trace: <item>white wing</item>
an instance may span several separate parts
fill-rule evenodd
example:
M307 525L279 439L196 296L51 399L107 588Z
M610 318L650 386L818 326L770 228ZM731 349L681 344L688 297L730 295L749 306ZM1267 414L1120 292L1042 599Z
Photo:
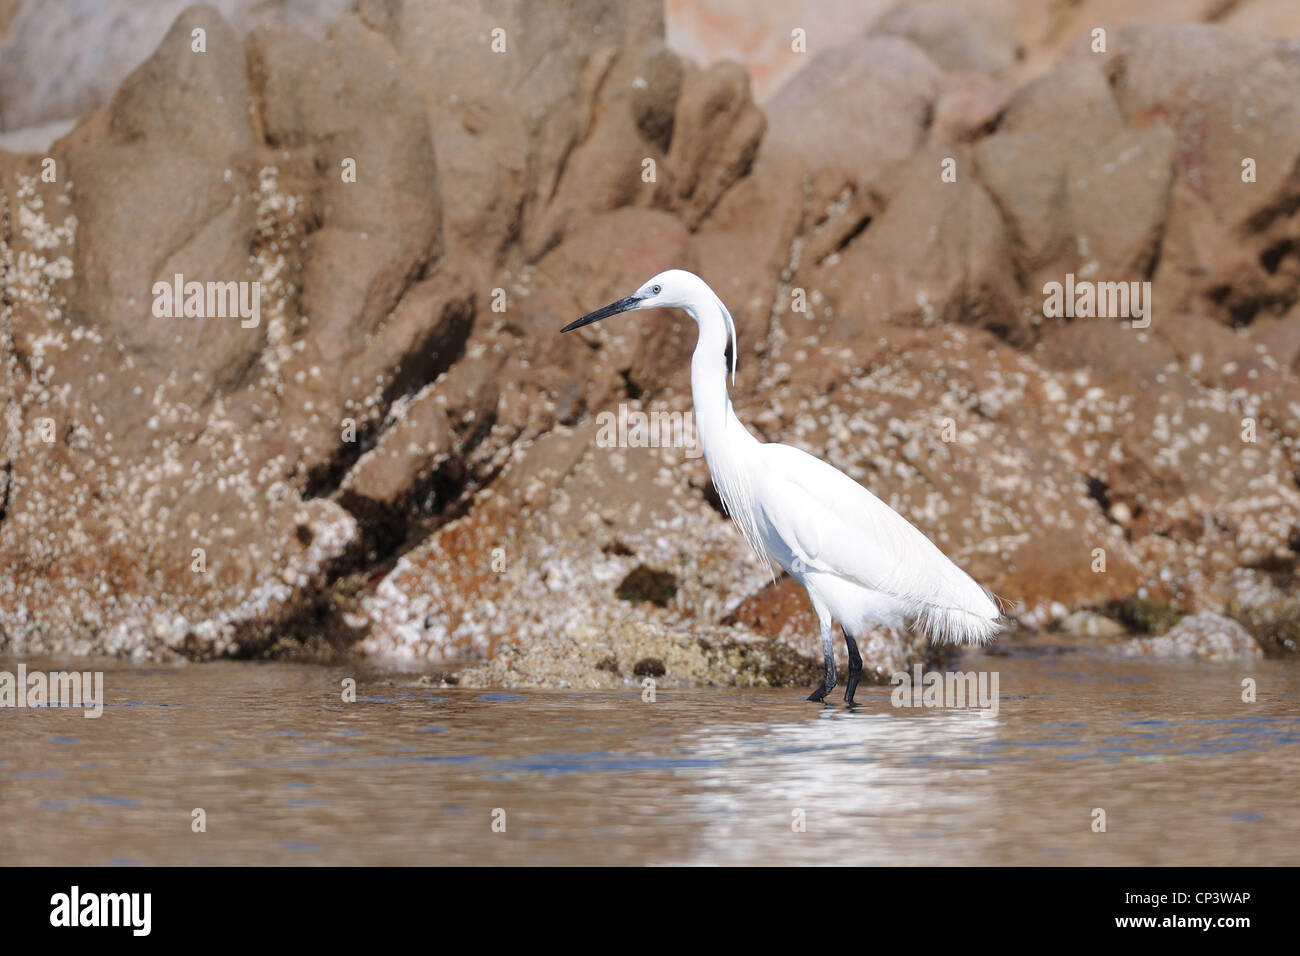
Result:
M988 593L941 552L923 533L865 488L830 465L798 449L783 444L766 444L761 447L760 499L766 519L789 548L808 568L840 576L868 589L895 597L933 638L965 642L984 642L997 631L998 609Z

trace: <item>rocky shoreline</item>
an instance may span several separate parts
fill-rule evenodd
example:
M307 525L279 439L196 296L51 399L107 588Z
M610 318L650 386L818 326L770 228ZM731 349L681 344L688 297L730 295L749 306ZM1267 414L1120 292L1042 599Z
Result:
M703 461L686 447L609 447L599 413L689 413L689 322L656 313L560 339L562 324L672 266L703 274L730 306L740 333L736 411L762 438L797 444L861 480L1005 600L1016 633L1089 626L1108 641L1141 632L1143 653L1294 654L1300 634L1294 586L1300 534L1300 41L1215 22L1116 26L1098 53L1085 29L1063 46L1007 24L897 8L854 36L815 37L801 67L759 104L738 63L699 67L666 46L663 4L644 0L546 8L366 0L317 6L310 28L290 14L229 18L210 5L184 9L155 50L45 151L0 153L0 398L0 653L111 655L141 659L353 655L408 661L482 660L457 676L466 683L622 686L651 675L685 683L810 683L815 625L801 593L756 564L718 506ZM254 317L165 314L154 289L174 279L258 286ZM1046 315L1044 288L1067 283L1147 284L1145 316ZM9 67L0 71L0 119L22 98L26 127L68 121ZM908 636L883 634L863 653L880 676L929 653ZM0 52L38 42L21 4L0 4Z

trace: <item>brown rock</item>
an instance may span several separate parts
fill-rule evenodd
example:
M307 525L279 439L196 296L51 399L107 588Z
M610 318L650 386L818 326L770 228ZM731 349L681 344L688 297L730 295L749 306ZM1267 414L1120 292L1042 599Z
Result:
M494 421L498 390L493 375L502 363L481 358L462 360L444 375L409 399L395 400L374 446L365 452L345 475L339 487L338 501L359 519L386 526L398 525L409 513L437 514L456 502L444 496L457 493L465 478L467 449L481 440ZM390 536L395 529L387 526L381 530Z
M195 6L190 0L101 0L89 5L24 3L20 0L0 0L0 94L0 131L39 127L57 123L69 125L83 115L106 106L129 74L156 50L179 15ZM323 25L356 5L352 0L217 0L200 8L210 16L219 11L242 38L250 28L269 23L292 22L297 28L319 33ZM208 45L209 55L232 57L230 46ZM183 36L184 49L191 50L192 36ZM42 149L57 136L47 136Z
M941 73L917 46L896 37L870 37L838 45L813 56L810 63L774 95L767 106L768 130L757 162L761 165L772 163L811 185L806 203L808 226L823 217L827 206L856 184L868 182L893 163L912 154L925 140L927 124L941 84Z
M115 139L126 144L140 139L165 141L167 148L206 157L215 164L245 157L252 144L247 119L247 89L244 50L237 32L211 6L198 6L187 9L173 24L154 53L127 77L114 97L110 109L110 128ZM192 48L192 31L205 30L208 53L195 53Z
M210 8L199 7L180 16L157 51L126 80L106 115L106 142L90 142L73 148L64 161L64 176L74 185L72 209L80 225L67 311L76 323L95 327L124 349L145 375L147 393L164 384L169 398L199 408L219 389L239 383L262 345L266 324L247 327L240 317L193 318L178 315L184 304L172 302L173 314L157 316L155 282L171 284L178 273L188 282L253 282L256 278L248 253L254 229L254 210L243 190L252 161L243 52L237 36ZM92 379L91 388L123 409L117 435L128 442L141 437L135 428L147 415L144 402L109 398L105 392L122 392L121 381L99 390ZM212 43L228 49L225 55L200 56L189 52L189 32L196 27L207 29ZM207 134L209 122L218 130L215 141Z
M507 12L480 0L444 9L405 0L367 0L359 5L363 18L390 39L402 60L407 77L426 103L438 147L440 174L458 186L443 199L449 244L488 264L499 260L509 240L520 237L526 258L534 259L553 245L555 224L544 215L573 151L580 143L603 77L620 45L663 37L663 6L646 0L616 4L593 3L555 9L522 5ZM505 43L505 53L493 52L493 41Z
M1124 122L1106 76L1098 65L1091 61L1067 61L1047 74L1024 85L1012 97L999 125L999 132L1033 132L1061 141L1064 148L1092 150L1125 130Z
M444 411L430 390L418 394L411 402L393 413L395 421L382 432L375 447L364 453L357 463L346 475L340 488L341 502L353 515L372 514L381 510L391 514L407 505L409 497L452 457L454 449L454 439Z
M871 28L872 34L898 36L913 42L944 70L996 74L1006 72L1015 60L1016 43L1010 20L1002 23L987 10L973 5L959 5L932 0L917 0L900 4L876 21Z
M368 0L328 31L256 28L239 54L238 31L205 8L187 12L113 100L56 143L57 182L42 182L40 156L0 155L0 386L7 424L0 444L0 634L5 650L250 656L323 635L373 654L434 658L502 652L464 680L630 686L638 660L661 660L666 681L764 684L798 682L819 653L804 594L754 563L716 504L704 463L680 442L640 449L609 424L621 414L686 414L693 330L685 315L638 313L565 337L557 329L672 266L700 271L729 304L741 332L737 414L764 438L797 444L842 468L923 530L1030 626L1048 625L1078 607L1139 606L1163 615L1237 605L1247 577L1273 647L1294 646L1284 583L1294 576L1300 517L1294 450L1300 430L1294 95L1300 86L1289 46L1210 28L1112 31L1110 52L1072 57L1018 91L1009 84L1110 7L1026 10L1011 63L999 4L899 8L871 36L829 49L830 32L811 31L807 68L772 100L765 122L736 66L687 67L664 45L660 5L592 2L557 10ZM1145 332L1116 319L1042 320L1043 283L1069 273L1102 281L1153 280L1155 319ZM261 324L153 316L153 283L180 270L189 278L263 282ZM906 635L877 632L863 649L880 674L929 654ZM677 593L658 601L618 601L617 586L640 566L672 579ZM177 54L193 23L231 56ZM1242 151L1258 161L1258 182L1240 181Z
M1003 81L981 73L944 73L940 91L934 105L927 142L933 147L975 140L997 125L1013 89Z
M894 170L891 183L881 187L884 209L851 244L804 273L806 280L795 282L821 294L827 303L816 311L825 316L828 334L837 341L850 341L863 329L862 316L869 315L876 320L932 323L954 321L985 324L1016 340L1026 337L1025 324L1011 309L1017 290L1008 264L1009 241L997 206L977 179L969 149L923 151ZM941 182L944 162L955 162L957 182ZM797 326L804 318L791 314L787 322Z
M653 41L646 45L638 64L631 97L631 109L636 126L645 139L656 146L661 154L667 151L674 133L676 107L685 72L681 59L661 42Z
M677 108L672 145L667 160L670 176L664 180L664 190L668 206L679 214L688 227L695 228L708 215L726 190L748 171L752 164L766 125L764 115L754 104L750 96L748 75L736 63L722 63L704 71L688 73Z
M356 21L345 18L331 28L324 44L288 30L274 29L253 33L250 44L268 145L293 149L310 142L313 167L325 171L319 180L318 211L321 227L310 235L302 277L301 306L313 325L313 338L321 344L320 359L333 365L354 349L357 338L372 331L394 306L411 279L439 253L439 187L428 123L419 98L403 80L396 55L386 42Z
M1300 200L1300 185L1294 173L1300 158L1300 104L1291 93L1300 83L1300 63L1289 43L1271 38L1246 36L1201 25L1129 28L1120 33L1114 83L1115 95L1126 121L1139 128L1161 123L1173 129L1178 145L1176 175L1165 242L1156 275L1165 309L1203 311L1229 323L1242 324L1262 311L1286 309L1300 294L1300 270L1293 261L1298 237L1294 217L1282 213ZM1243 163L1253 162L1256 182L1245 182Z
M1176 145L1167 127L1126 130L1104 76L1093 63L1069 63L1026 86L1012 98L997 132L977 144L974 150L977 171L1003 215L1009 229L1016 273L1024 293L1015 310L1035 326L1042 321L1045 284L1063 283L1068 272L1080 279L1111 282L1144 281L1155 266L1166 230Z
M1115 649L1121 656L1136 657L1193 658L1211 661L1224 661L1261 658L1263 653L1259 643L1234 620L1217 614L1201 613L1184 618L1165 635L1129 641Z

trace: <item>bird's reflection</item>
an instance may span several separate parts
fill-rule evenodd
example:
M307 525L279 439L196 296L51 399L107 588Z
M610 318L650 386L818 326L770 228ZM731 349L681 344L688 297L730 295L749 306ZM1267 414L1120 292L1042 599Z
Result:
M956 831L971 836L970 816L994 804L995 773L978 758L982 746L998 739L999 718L977 710L852 712L828 707L815 716L770 725L757 735L752 724L715 728L688 739L692 752L704 758L699 769L688 772L697 783L688 797L688 813L703 818L694 861L717 862L752 854L754 839L770 831L767 849L777 860L836 863L912 863L931 852L930 839Z

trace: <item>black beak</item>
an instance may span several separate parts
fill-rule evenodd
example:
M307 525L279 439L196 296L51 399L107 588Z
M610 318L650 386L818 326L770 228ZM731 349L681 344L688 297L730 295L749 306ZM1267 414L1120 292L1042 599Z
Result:
M628 311L636 306L640 299L634 295L617 301L590 313L564 327L561 332L568 332L594 323L608 317Z

